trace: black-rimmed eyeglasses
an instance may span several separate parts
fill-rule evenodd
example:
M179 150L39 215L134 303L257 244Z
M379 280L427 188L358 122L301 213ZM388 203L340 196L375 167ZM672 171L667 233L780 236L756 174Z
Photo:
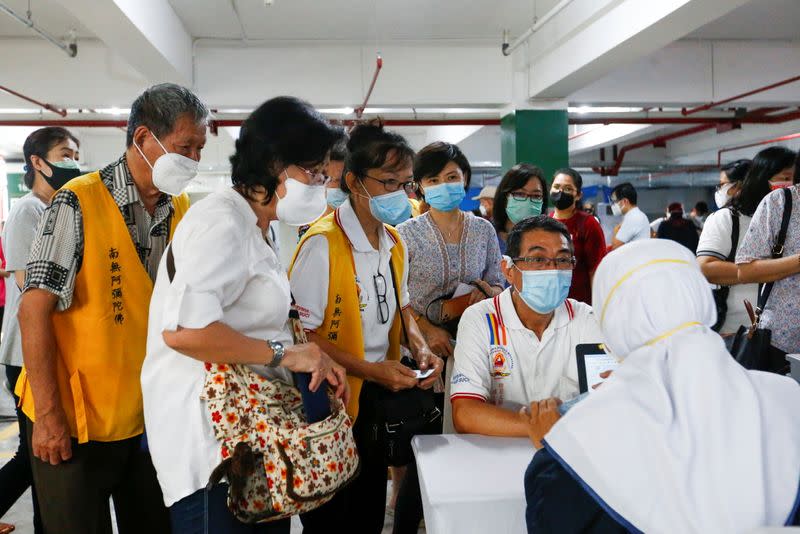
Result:
M373 281L376 291L378 306L378 317L381 324L387 324L389 321L389 308L386 296L387 292L386 278L381 274L379 273L373 276Z
M413 180L401 182L401 181L394 179L387 179L385 180L376 178L365 174L364 177L368 178L377 182L381 183L387 192L395 192L401 189L403 189L407 194L412 193L417 190L417 184Z

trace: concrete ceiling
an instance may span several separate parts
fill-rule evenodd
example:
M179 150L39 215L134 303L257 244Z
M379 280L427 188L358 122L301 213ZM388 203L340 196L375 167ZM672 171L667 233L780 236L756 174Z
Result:
M248 39L281 41L304 40L340 40L364 42L382 42L400 40L455 39L474 40L496 40L499 45L503 29L508 28L514 34L520 34L533 23L534 14L544 15L558 0L495 0L491 1L431 0L275 0L272 5L266 6L264 0L168 0L191 35L196 38ZM242 23L237 18L234 6Z
M65 38L71 30L75 30L77 38L91 38L95 37L81 23L78 18L53 0L5 0L1 1L5 5L21 16L25 17L29 4L32 14L31 18L37 26L58 38ZM33 31L4 13L0 13L0 38L13 38L26 37L39 38L37 34Z
M752 0L751 2L712 22L686 36L687 39L741 40L800 40L800 0Z

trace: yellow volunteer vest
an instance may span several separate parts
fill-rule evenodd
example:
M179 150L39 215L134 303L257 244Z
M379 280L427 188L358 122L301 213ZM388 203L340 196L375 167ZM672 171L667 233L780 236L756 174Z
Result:
M316 333L340 349L363 360L365 355L355 268L351 245L334 212L315 223L304 236L297 248L289 270L290 275L299 251L310 237L316 235L324 235L328 241L329 253L329 275L328 298L322 325L316 329ZM391 252L391 261L395 272L394 287L400 288L405 267L403 244L396 229L384 224L395 242ZM398 314L390 330L387 359L400 360L400 337L401 323ZM348 381L351 391L347 412L354 421L357 416L359 397L363 379L348 375Z
M57 346L57 378L61 400L72 434L81 444L90 440L105 442L122 440L143 433L143 411L140 374L146 350L148 312L153 284L139 257L119 208L101 179L98 171L70 181L65 187L77 195L83 217L84 243L83 261L76 277L73 299L70 309L55 312L52 317ZM29 418L35 421L34 398L24 368L16 387L22 409ZM189 206L188 196L184 194L173 198L174 213L172 217L170 236Z

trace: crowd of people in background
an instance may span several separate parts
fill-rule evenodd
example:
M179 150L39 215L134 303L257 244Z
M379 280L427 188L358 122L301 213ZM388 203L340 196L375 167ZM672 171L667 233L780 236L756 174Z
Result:
M772 332L770 359L780 368L787 353L800 353L800 191L796 152L774 146L721 168L713 213L702 200L687 214L681 202L670 202L662 218L651 223L631 182L616 184L606 202L617 225L606 234L579 171L566 167L547 173L533 162L517 164L471 199L480 203L477 213L461 210L473 177L469 161L457 145L436 141L418 151L379 120L360 122L347 133L297 97L276 97L262 104L244 121L231 160L231 185L191 205L184 189L194 179L206 138L208 107L187 88L163 83L148 89L133 102L120 158L89 174L79 167L80 140L62 127L46 127L31 133L24 145L28 194L13 205L3 231L5 298L0 359L18 405L19 449L0 471L0 516L32 487L35 533L110 533L114 521L120 533L287 533L291 525L273 498L321 481L304 481L271 460L265 443L270 411L287 403L273 388L297 387L310 425L312 394L321 390L326 411L347 414L334 439L354 446L338 453L358 456L359 468L325 503L299 514L305 532L381 532L387 510L387 476L391 472L394 533L416 532L423 517L419 475L413 456L398 464L396 450L387 454L391 399L400 397L432 406L424 433L453 432L530 438L533 460L524 476L529 532L599 532L650 531L674 524L676 531L713 531L800 523L796 500L800 475L800 386L785 376L747 371L732 358L723 342L753 322L745 302L759 302L759 285L775 283L758 323ZM562 414L561 403L580 399L576 346L602 343L622 364L594 395ZM252 494L274 521L252 523L242 519L244 478L260 470L268 482ZM305 454L322 480L344 470L326 447L313 449L309 440ZM217 395L231 395L230 413L208 410ZM226 423L244 425L237 436L225 435ZM250 386L229 385L244 372ZM276 404L259 404L267 390Z

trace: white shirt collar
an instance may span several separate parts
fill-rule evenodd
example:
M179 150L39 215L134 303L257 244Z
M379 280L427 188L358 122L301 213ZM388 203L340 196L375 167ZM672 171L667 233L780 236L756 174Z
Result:
M510 330L518 330L522 329L529 330L520 320L515 308L512 298L513 287L505 290L496 298L499 303L501 318L506 328ZM574 315L572 308L572 304L567 300L555 310L553 318L546 330L552 329L559 329L568 325Z
M336 211L335 215L336 219L343 229L354 250L361 253L375 252L375 250L369 241L361 224L348 198ZM389 252L394 245L394 241L390 237L388 231L384 228L380 241L380 252Z
M239 193L231 187L225 187L221 192L223 196L231 201L239 212L246 218L248 223L256 225L258 221L258 218L246 199Z

